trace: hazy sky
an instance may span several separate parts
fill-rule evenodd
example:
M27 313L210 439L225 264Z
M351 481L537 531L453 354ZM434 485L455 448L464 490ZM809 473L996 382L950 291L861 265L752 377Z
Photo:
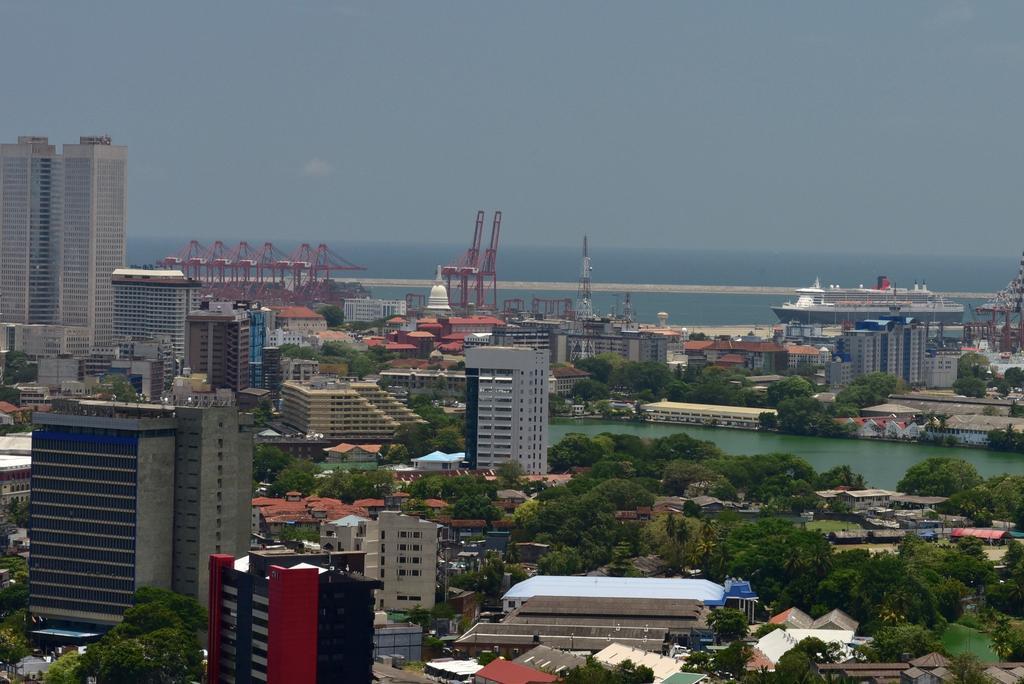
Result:
M223 2L55 2L0 0L0 61L3 65L0 141L32 133L71 143L81 134L107 133L130 147L130 231L131 235L331 241L467 241L476 208L504 209L507 244L575 244L585 230L605 245L974 253L1018 253L1023 246L1024 80L1024 3L1008 1L690 2L361 2L314 0Z

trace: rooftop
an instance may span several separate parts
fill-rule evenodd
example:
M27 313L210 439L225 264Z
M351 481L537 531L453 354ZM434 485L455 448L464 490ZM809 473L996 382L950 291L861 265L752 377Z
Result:
M502 596L503 600L523 601L538 596L593 598L628 598L643 597L657 599L687 599L700 601L707 605L724 605L725 591L723 586L706 580L698 579L679 579L611 577L547 576L535 576L513 586Z
M762 413L775 413L775 409L728 406L665 401L660 401L642 405L644 411L660 410L667 411L695 411L705 413L727 413L735 415L741 415L756 418Z
M476 677L499 684L544 684L558 681L558 677L508 660L496 659L475 673Z
M278 318L319 319L324 318L320 314L305 306L274 306L270 308L276 312Z
M440 451L436 451L427 455L412 459L413 462L422 463L460 463L465 460L466 456L464 452L460 452L449 454Z

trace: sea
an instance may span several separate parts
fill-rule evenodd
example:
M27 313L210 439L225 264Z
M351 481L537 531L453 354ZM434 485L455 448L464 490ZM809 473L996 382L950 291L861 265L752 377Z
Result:
M591 247L592 281L623 283L806 287L819 277L823 285L836 284L844 287L871 286L881 274L899 287L912 287L914 282L924 282L935 291L995 292L1004 287L1018 272L1020 256L1012 251L995 257L974 256L816 251L714 250L636 247L611 249L596 244ZM658 312L668 312L670 324L698 327L703 326L770 325L777 322L769 307L796 296L733 294L690 294L634 292L630 295L637 320L655 323ZM432 278L437 265L452 262L465 248L458 245L362 242L329 245L335 253L367 270L342 274L347 278ZM580 277L581 253L579 247L511 245L500 247L497 265L499 280L542 282L574 282ZM128 263L141 266L180 251L184 246L178 239L136 237L128 240ZM499 288L498 301L522 297L529 307L531 298L575 298L572 291L524 291ZM619 294L599 292L593 295L595 309L601 313L622 313L626 291ZM385 298L403 298L411 288L373 287L372 295ZM973 316L972 308L985 300L959 300L967 306L966 320ZM275 241L275 245L287 253L298 245Z

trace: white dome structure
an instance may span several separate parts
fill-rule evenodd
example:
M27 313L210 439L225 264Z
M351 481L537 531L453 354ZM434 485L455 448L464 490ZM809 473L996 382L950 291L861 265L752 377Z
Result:
M442 281L441 266L438 264L433 286L431 288L425 312L440 314L447 314L451 312L448 293L446 288Z

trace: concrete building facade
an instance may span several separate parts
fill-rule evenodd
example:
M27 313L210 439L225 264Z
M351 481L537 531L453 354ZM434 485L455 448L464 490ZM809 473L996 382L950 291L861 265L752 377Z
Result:
M467 460L472 468L493 469L508 461L518 462L528 474L543 474L547 472L548 425L548 353L544 350L522 348L489 346L472 348L466 351L467 404L466 415L466 446Z
M57 324L85 329L89 347L108 347L112 336L113 299L110 278L113 271L124 265L127 210L127 147L112 145L109 136L81 137L79 144L65 144L60 155L46 137L20 136L17 143L0 145L0 242L4 246L0 258L0 319L6 322L29 324Z
M320 380L314 379L311 383L284 382L281 388L282 420L286 425L306 434L322 434L325 438L353 441L386 441L393 438L395 431L403 425L419 423L423 420L402 403L373 383Z
M345 299L343 309L346 322L368 322L386 319L395 316L404 316L407 312L407 302L403 299L396 300L374 299Z
M118 338L164 339L172 348L176 358L183 359L185 355L186 317L195 307L201 283L194 278L186 278L180 270L124 269L114 269L111 279L114 297L113 334Z
M925 384L927 377L925 366L927 351L927 328L908 317L898 316L887 316L877 320L857 321L854 329L845 331L837 343L834 360L827 367L828 382L833 385L844 385L865 374L877 372L886 373L900 378L910 385Z
M249 387L250 376L249 363L251 335L250 330L250 319L247 308L238 308L239 304L234 302L204 302L201 308L189 313L187 317L187 333L185 362L192 372L205 374L209 385L214 389L229 389L235 392Z
M113 293L111 278L114 270L124 266L126 241L127 203L127 147L113 144L108 136L81 137L79 144L63 145L64 183L64 202L61 245L62 261L60 307L62 325L88 328L92 347L105 348L110 346L113 333Z
M42 324L59 323L60 283L60 233L63 210L63 159L45 137L19 136L17 144L0 144L0 243L3 247L0 256L0 320L17 323Z
M437 577L438 543L438 524L391 510L380 511L376 521L352 515L321 525L321 548L327 551L365 552L365 576L381 580L383 586L376 591L375 602L377 610L407 611L417 606L430 610L434 605Z
M32 435L32 481L29 529L32 545L29 563L29 611L33 616L49 620L53 626L104 628L117 623L132 604L134 591L143 585L171 589L205 601L205 560L213 553L241 553L248 550L252 461L251 418L232 407L180 408L162 405L83 401L57 403L54 412L34 414L33 420L40 427Z

